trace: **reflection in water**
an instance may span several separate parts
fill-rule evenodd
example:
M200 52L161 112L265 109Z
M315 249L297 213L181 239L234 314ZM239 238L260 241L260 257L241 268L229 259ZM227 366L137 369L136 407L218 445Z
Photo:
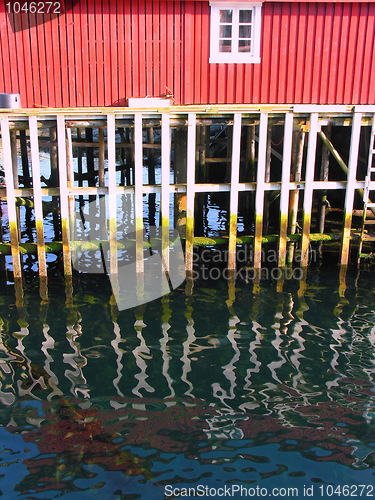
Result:
M48 300L39 301L31 290L15 302L12 294L3 295L0 310L0 437L3 444L0 453L1 472L9 479L1 489L4 497L51 498L79 491L79 498L93 498L95 489L102 498L164 498L164 485L189 486L203 484L217 487L234 483L276 487L310 484L315 483L352 484L370 484L374 481L375 441L371 436L374 419L374 308L373 273L363 273L354 281L349 275L344 294L335 274L314 272L305 284L286 281L282 288L275 283L260 283L259 291L244 282L201 282L186 291L182 288L160 299L133 310L117 311L108 288L93 277L76 284L68 301L51 285Z

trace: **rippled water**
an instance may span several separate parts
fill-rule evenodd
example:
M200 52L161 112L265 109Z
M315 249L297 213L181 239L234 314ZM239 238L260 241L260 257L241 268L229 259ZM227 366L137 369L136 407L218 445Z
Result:
M102 278L86 277L74 286L73 300L66 300L62 282L51 282L48 302L42 302L31 285L25 292L25 302L16 304L12 288L3 289L0 308L0 488L3 498L142 499L176 498L186 488L208 487L210 496L218 499L226 485L234 498L240 498L239 486L255 497L276 497L275 487L284 498L291 487L298 488L287 497L307 498L306 490L314 498L338 498L329 487L366 485L356 496L373 497L375 455L374 418L375 273L363 271L358 275L347 275L347 290L339 290L336 270L313 270L306 283L286 281L281 293L274 282L262 282L259 293L254 293L252 283L237 282L234 289L225 281L200 281L189 295L183 286L169 295L137 309L119 312L111 303L109 286Z

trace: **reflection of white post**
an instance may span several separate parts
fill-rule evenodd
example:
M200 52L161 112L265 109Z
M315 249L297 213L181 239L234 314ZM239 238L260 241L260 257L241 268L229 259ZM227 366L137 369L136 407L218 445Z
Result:
M304 314L309 308L303 296L299 297L300 305L294 314L300 320L293 325L292 338L298 341L298 349L294 349L294 354L290 356L290 360L296 370L296 374L292 380L292 385L295 390L297 390L299 384L304 384L305 382L302 374L300 369L301 359L306 359L302 353L306 350L305 345L305 340L301 333L305 327L309 327L309 323L304 319ZM294 302L291 296L291 301L290 310L293 310Z
M117 376L113 381L113 384L117 392L120 397L124 397L124 395L119 388L119 383L122 377L123 368L122 359L124 350L120 348L120 344L123 340L121 337L121 333L119 325L116 321L113 321L115 339L110 342L112 346L116 355L116 364L117 368L116 372Z
M71 366L73 370L66 369L64 373L65 377L71 382L71 393L78 398L80 392L84 398L90 398L90 389L87 384L87 382L83 374L83 369L87 364L87 358L81 354L80 344L76 339L81 333L81 326L77 327L80 320L74 325L67 326L66 338L73 352L68 354L67 353L63 355L63 362Z
M146 325L143 320L144 307L140 306L135 310L136 320L134 324L135 331L140 343L132 352L135 358L136 363L140 371L134 376L138 381L137 386L131 391L136 395L140 397L145 396L140 392L141 388L150 393L154 392L156 390L146 382L148 375L146 374L147 366L145 358L150 358L150 350L147 346L144 338L142 332L143 329Z
M169 374L169 363L172 357L168 352L168 348L167 344L169 339L168 332L171 327L170 323L169 323L172 313L169 303L169 297L165 295L162 299L163 314L162 319L163 319L162 328L162 337L159 342L162 355L163 363L162 372L167 382L170 393L168 397L172 398L175 396L175 392L173 388L173 380Z
M3 405L8 406L12 405L15 401L15 396L13 392L3 391L2 388L14 390L14 371L12 363L0 363L0 401ZM2 335L0 334L0 352L1 356L3 354L4 359L9 359L9 353L7 348L4 344ZM0 317L0 333L1 333L3 329L4 321ZM6 380L9 379L9 381Z
M194 320L192 316L193 310L191 303L192 299L190 299L186 307L185 317L187 321L186 332L187 330L187 337L183 345L183 354L181 358L181 361L183 365L182 371L181 380L187 384L189 388L185 393L186 396L194 397L192 393L193 389L192 383L188 380L187 375L191 372L190 349L191 344L196 341L194 322Z
M274 348L279 359L274 361L270 362L267 366L271 373L274 380L278 383L282 383L278 377L276 371L278 369L284 364L286 363L286 359L282 356L281 346L283 339L281 333L281 321L283 317L282 311L283 309L283 294L278 294L279 298L276 311L274 316L275 318L275 322L271 327L275 333L275 339L273 339L271 343Z
M51 400L55 396L59 397L63 395L62 391L58 388L59 382L58 378L51 368L51 365L54 361L53 357L49 354L49 350L55 348L55 342L53 338L49 333L50 328L45 322L43 325L43 333L45 340L42 344L41 350L45 356L44 369L49 376L48 384L52 390L46 399Z
M259 373L261 368L261 363L258 358L257 353L257 349L261 347L261 343L263 338L262 325L255 320L260 310L260 287L255 294L253 290L253 298L250 316L249 314L252 323L251 330L255 335L249 346L249 351L250 357L249 362L254 366L247 369L245 379L244 390L248 391L254 394L255 390L253 386L251 378L253 373ZM240 408L251 409L260 406L253 395L252 400L242 404ZM250 397L248 397L249 401Z
M234 354L229 363L223 367L223 373L225 377L229 382L229 391L225 391L221 386L220 383L216 383L212 384L214 397L217 397L225 406L229 406L225 402L226 399L235 399L235 394L234 392L237 385L236 381L235 366L240 357L240 351L236 341L237 325L240 321L240 319L235 313L233 309L233 305L235 298L235 283L234 278L229 280L228 287L228 298L227 303L228 309L231 315L229 319L229 325L227 337L232 347Z
M25 349L23 342L24 338L29 335L28 324L25 319L21 317L18 321L21 328L19 332L14 332L12 336L18 340L17 345L15 349L19 351L22 357L25 361L25 365L27 366L27 375L32 383L25 390L22 386L22 380L17 380L18 388L18 392L20 397L26 396L30 397L34 399L40 399L39 397L35 396L32 392L35 386L40 385L44 389L46 389L46 386L42 376L35 378L32 369L32 363L30 359L26 354Z

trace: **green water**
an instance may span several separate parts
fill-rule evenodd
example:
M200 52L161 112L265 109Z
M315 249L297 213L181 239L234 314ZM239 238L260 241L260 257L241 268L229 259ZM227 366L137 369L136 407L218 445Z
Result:
M336 269L312 270L305 285L297 281L286 281L280 293L274 281L263 281L257 294L250 283L239 280L233 290L225 280L197 282L191 294L187 294L184 285L169 295L137 309L118 312L110 300L111 291L105 278L87 277L74 284L73 300L67 301L61 281L51 280L48 303L40 301L36 284L26 287L24 304L15 300L12 286L3 287L0 299L0 491L5 499L153 499L176 498L185 493L194 499L192 487L200 498L247 498L272 498L310 498L373 497L375 454L374 418L375 272L363 271L346 277L346 290L340 287Z

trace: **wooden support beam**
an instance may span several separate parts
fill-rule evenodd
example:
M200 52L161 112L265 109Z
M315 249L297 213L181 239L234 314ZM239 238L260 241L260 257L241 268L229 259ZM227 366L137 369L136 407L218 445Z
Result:
M355 112L353 116L352 129L350 145L350 149L348 166L347 183L346 193L344 205L344 218L342 236L342 241L340 259L340 266L347 266L349 261L350 239L352 217L355 189L354 184L356 180L356 175L358 159L361 127L362 113L357 113Z
M313 185L316 153L317 135L319 126L318 123L318 113L311 113L310 117L310 121L306 165L305 184L303 206L302 237L301 244L301 267L307 267L309 255L310 235L313 189Z
M75 197L70 194L72 188L74 188L74 161L73 157L72 136L72 132L71 128L66 128L66 159L67 177L68 199L68 208L70 228L75 227Z
M108 214L109 246L110 257L109 258L110 268L109 270L112 277L118 274L117 245L116 247L117 237L117 205L116 182L116 149L115 136L116 132L115 127L115 115L112 113L107 113L107 132L108 154Z
M278 266L283 268L286 264L287 235L288 225L289 197L292 150L293 124L293 113L287 113L285 116L284 137L283 146L283 157L281 182L280 205L280 222L278 251Z
M194 213L195 191L195 174L196 152L196 113L188 113L187 154L187 184L186 207L186 245L185 249L186 255L185 257L186 261L186 272L191 273L193 269L193 248L194 226Z
M19 250L19 230L16 205L15 202L15 190L13 170L12 153L8 116L1 117L1 132L3 156L3 165L5 176L8 214L10 235L14 279L18 279L18 280L22 278L22 271L21 260Z
M241 123L242 115L239 113L235 113L233 122L232 143L231 181L230 202L229 225L228 263L228 270L236 270L236 249L237 227L239 193L238 187L239 183L240 158L241 142Z
M143 150L142 137L143 133L142 120L142 114L138 113L134 115L134 157L135 161L134 176L134 204L135 222L136 238L137 242L136 249L136 267L137 273L143 273L144 269L143 254L143 232L144 228L143 221Z
M43 210L42 205L41 178L38 137L37 118L36 116L30 116L29 119L30 141L31 157L32 171L34 209L36 233L38 261L38 266L39 276L43 277L47 277L46 253L45 251L44 232Z
M66 146L66 136L65 119L64 115L57 115L57 130L58 152L58 165L59 181L60 203L61 225L63 248L63 263L65 276L72 276L72 267L70 245L70 230L69 211L68 188L67 163Z
M162 237L162 254L164 269L169 272L169 238L170 218L169 214L170 192L169 188L170 180L171 152L171 141L170 118L168 113L162 113L161 146L162 155L161 160L161 215Z
M99 186L102 187L105 185L105 151L104 132L104 128L100 126L99 131L99 147L98 164L99 182Z
M261 267L262 234L263 232L263 211L264 203L265 181L266 160L267 152L267 140L268 118L268 114L263 112L260 114L259 137L258 155L257 176L257 183L255 199L255 227L254 250L254 268L258 271Z
M324 133L325 132L319 131L319 135L324 143L343 171L347 176L348 174L348 167L342 158L329 139ZM365 194L364 189L360 188L356 188L357 193L364 199ZM375 216L375 208L370 208L370 209Z

